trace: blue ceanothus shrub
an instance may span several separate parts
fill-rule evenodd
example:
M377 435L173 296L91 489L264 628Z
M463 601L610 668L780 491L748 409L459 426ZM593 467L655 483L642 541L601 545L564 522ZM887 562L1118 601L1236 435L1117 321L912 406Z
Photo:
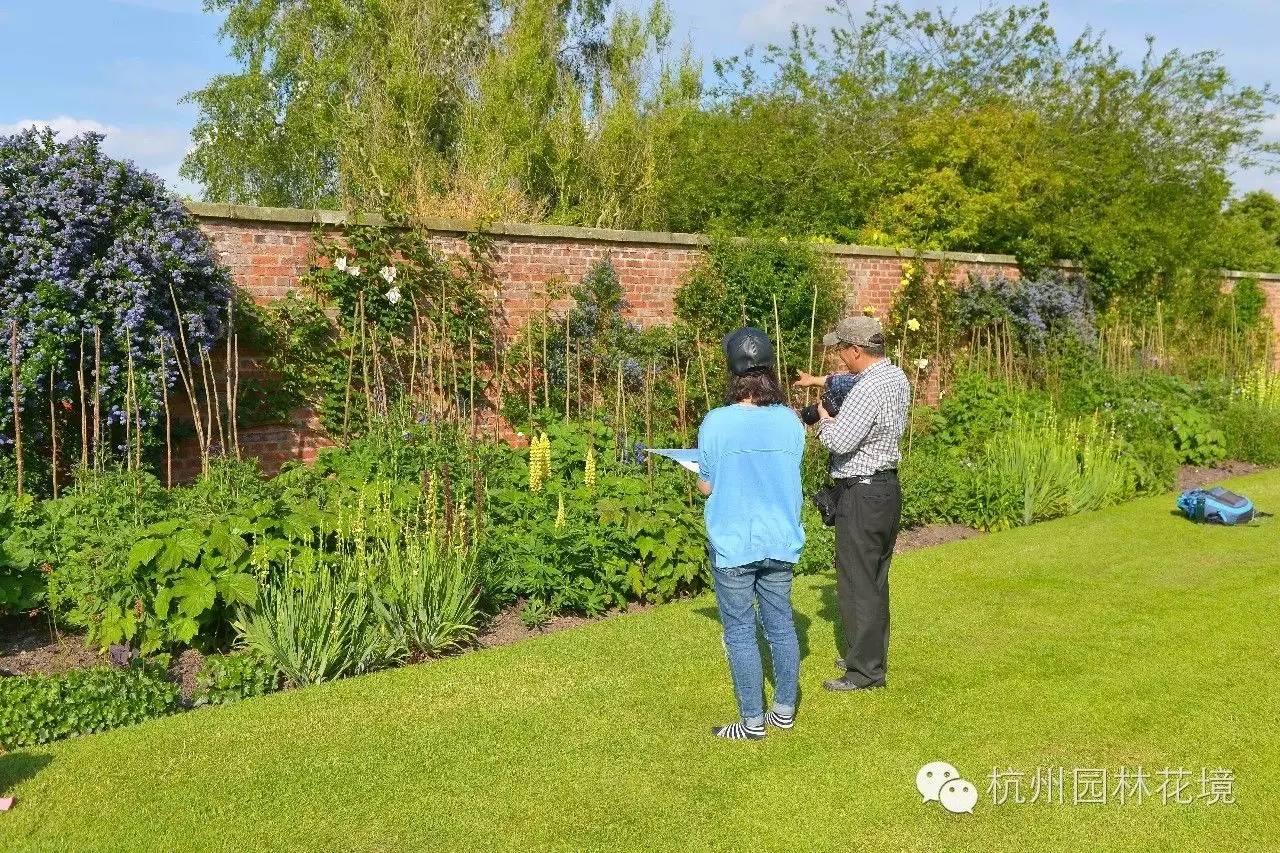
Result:
M169 388L179 380L172 354L182 347L174 306L176 294L190 357L209 350L223 333L233 288L229 275L217 263L208 240L156 176L101 153L101 136L90 132L62 143L49 130L29 130L0 139L0 344L4 406L0 406L0 453L13 448L10 358L15 323L24 437L36 448L49 434L51 373L55 408L70 433L79 434L79 371L85 373L85 409L91 413L95 330L101 337L100 419L109 428L102 434L118 444L125 415L130 352L141 421L155 425L161 408L161 347L164 340Z
M1002 321L1008 322L1021 341L1032 346L1040 347L1054 334L1072 334L1088 342L1096 337L1095 315L1085 277L1060 270L1047 270L1032 278L1013 280L999 273L986 278L973 277L957 298L957 318L962 329L980 328Z

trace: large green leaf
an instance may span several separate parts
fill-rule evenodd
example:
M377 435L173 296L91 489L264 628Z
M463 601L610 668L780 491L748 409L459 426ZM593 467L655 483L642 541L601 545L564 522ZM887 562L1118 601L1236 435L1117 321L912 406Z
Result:
M156 558L165 545L165 540L161 538L144 538L134 543L130 551L127 562L127 569L131 571L149 563Z
M217 591L228 604L252 604L256 598L258 589L257 581L252 574L245 572L227 572L220 576L216 582Z
M212 607L216 600L216 590L214 582L208 572L198 569L185 569L172 588L172 594L175 599L180 599L179 612L191 617L199 616Z

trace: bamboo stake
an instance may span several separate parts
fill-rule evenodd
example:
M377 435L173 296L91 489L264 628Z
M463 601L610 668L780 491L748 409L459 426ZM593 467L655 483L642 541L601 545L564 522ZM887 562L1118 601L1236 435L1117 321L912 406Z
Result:
M161 384L163 406L165 422L165 453L166 489L172 489L172 447L171 414L168 391L168 378L164 339L160 338Z
M565 346L564 350L565 358L565 419L568 420L570 416L570 388L571 384L570 361L571 346L570 341L570 312L566 309L565 316Z
M367 424L372 422L374 415L369 366L370 357L369 352L371 346L365 341L368 333L364 301L364 296L363 292L359 295L358 304L359 334L362 377L362 392L365 402Z
M101 397L100 382L101 354L101 332L99 327L95 325L94 376L94 389L93 412L94 416L93 435L93 464L95 469L100 469L102 458L100 404Z
M206 408L209 412L211 428L216 426L218 439L222 456L227 456L227 441L223 422L221 402L218 395L217 384L211 357L211 351L198 350L201 355L201 376L206 395Z
M532 335L532 331L527 324L525 328L526 350L526 383L529 426L529 435L531 439L533 435L534 389Z
M348 355L348 365L345 390L342 436L342 444L347 444L349 432L352 386L354 375L354 369L357 327L357 318L353 317L350 343Z
M783 348L783 341L776 295L775 292L772 296L775 325L775 356L777 375L777 379L783 386L788 406L791 405L790 383L786 382L783 372L782 352Z
M416 300L411 295L411 299L414 315L414 322L412 330L410 365L409 390L408 394L411 401L415 399L416 381L419 352L419 328L421 321Z
M818 293L817 285L815 284L812 297L810 333L808 347L809 355L807 372L811 377L814 373L814 359L816 347L816 312ZM811 402L811 389L806 385L805 394L805 404Z
M541 364L544 396L543 400L545 409L550 409L549 388L548 351L548 331L547 316L545 313L541 323L540 323L542 335L542 360Z
M130 329L125 328L127 382L125 402L126 414L126 453L130 468L136 471L141 469L141 437L142 425L137 390L137 376L135 372ZM129 425L131 421L132 427L132 441L129 440L130 436Z
M615 391L616 395L614 411L614 423L615 433L618 440L617 450L618 454L616 461L621 462L623 458L623 443L625 439L625 431L623 425L623 396L622 392L623 378L622 363L619 359L617 370L617 378Z
M232 445L236 445L234 432L233 397L233 381L232 374L233 370L234 324L234 297L228 299L227 316L225 368L224 372L226 413L227 417L227 435ZM224 443L224 455L227 455L227 448ZM238 457L238 446L234 451Z
M126 327L125 332L126 358L126 380L124 392L124 415L126 463L126 470L133 470L132 437L132 387L133 377L131 344L129 331Z
M58 466L59 462L58 453L58 441L55 397L56 391L54 366L51 361L49 376L50 426L51 446L51 464L52 492L55 500L58 496Z
M695 332L695 346L697 350L699 364L704 395L705 406L708 411L712 408L706 367L702 346L700 339L700 333Z
M81 429L81 469L88 467L88 430L86 404L86 395L84 369L84 355L85 331L81 328L79 356L77 375L79 398L79 406Z
M471 436L475 438L478 422L475 406L475 371L476 367L474 330L469 328L469 387L468 391L469 401L469 412L471 419Z
M14 426L14 441L16 468L16 494L19 499L23 496L24 486L24 475L21 428L21 410L19 398L18 339L17 322L16 317L11 324L10 349L12 406Z
M240 364L237 333L233 337L233 354L232 387L229 393L230 425L236 460L241 459L241 451L238 433L238 396L240 380Z
M179 357L175 346L175 361L188 396L193 416L197 437L201 450L202 473L208 470L208 443L204 426L199 413L192 372L192 364L181 314L172 282L170 280L169 288L175 312L175 318L183 355L187 363L185 370L182 364L183 359Z
M505 411L506 358L506 349L505 342L498 337L495 342L498 370L496 394L496 404L499 417L493 419L493 425L494 439L498 437L499 422Z

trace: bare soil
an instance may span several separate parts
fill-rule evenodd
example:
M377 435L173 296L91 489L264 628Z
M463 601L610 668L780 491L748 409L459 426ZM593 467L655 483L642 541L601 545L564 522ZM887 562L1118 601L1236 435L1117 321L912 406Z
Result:
M901 530L898 536L894 551L898 553L986 535L985 532L957 524L932 524L919 527Z
M1185 465L1180 468L1178 479L1178 491L1182 491L1216 484L1223 480L1238 476L1242 476L1264 470L1264 466L1244 462L1226 461L1216 466L1201 466Z
M105 663L106 659L94 650L85 646L83 635L55 631L47 614L40 614L35 616L15 615L0 617L0 675L21 675L33 673L49 674L84 668Z
M637 613L650 609L653 605L645 603L632 603L625 609L614 609L596 617L569 615L554 616L543 628L528 628L520 620L521 605L517 604L498 613L489 622L480 632L477 638L477 645L483 648L507 645L526 639L577 627L628 613Z
M179 685L181 699L184 704L189 704L194 696L197 686L197 677L203 661L203 655L195 649L187 648L174 659L169 668L169 677Z

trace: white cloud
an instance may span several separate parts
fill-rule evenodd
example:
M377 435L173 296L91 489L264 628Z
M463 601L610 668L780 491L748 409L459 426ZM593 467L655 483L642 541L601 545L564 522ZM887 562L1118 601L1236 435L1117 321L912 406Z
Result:
M140 167L157 174L175 191L192 195L194 188L186 182L178 179L177 172L190 144L189 136L183 128L168 126L114 126L92 119L62 115L51 119L24 119L11 123L0 123L0 135L12 134L29 127L49 126L63 141L88 131L104 134L103 149L109 156L132 161Z
M830 0L764 0L743 14L739 22L738 29L741 36L753 40L769 40L784 37L790 30L792 24L813 24L827 18Z
M48 126L64 139L73 136L86 132L96 132L104 134L119 133L118 128L90 119L80 119L67 116L60 116L49 120L31 119L23 119L16 122L5 124L0 124L0 135L10 135L31 127L37 127Z

